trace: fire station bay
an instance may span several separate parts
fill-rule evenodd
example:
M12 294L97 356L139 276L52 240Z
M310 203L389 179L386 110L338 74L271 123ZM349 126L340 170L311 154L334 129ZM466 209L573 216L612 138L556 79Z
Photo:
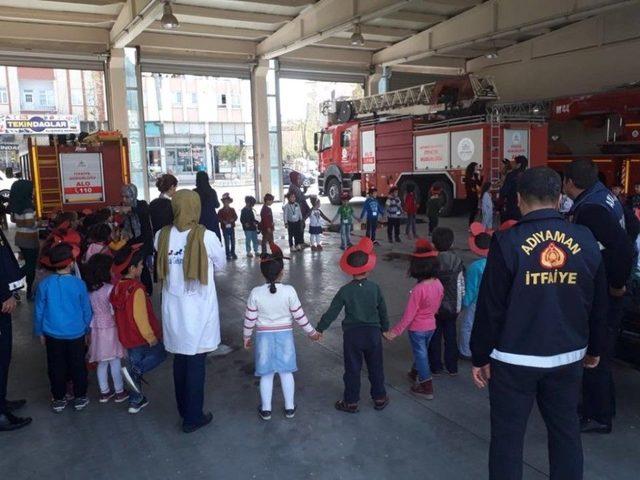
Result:
M640 469L640 28L640 0L0 0L0 304L0 477L9 480L59 478L78 479L470 479L636 480Z

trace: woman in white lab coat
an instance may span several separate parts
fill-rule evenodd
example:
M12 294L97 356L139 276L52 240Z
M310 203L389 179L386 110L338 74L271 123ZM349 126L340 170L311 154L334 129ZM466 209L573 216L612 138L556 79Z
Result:
M203 411L206 354L215 350L220 343L220 330L219 309L215 285L214 272L224 267L226 260L224 248L216 235L198 223L201 208L199 194L188 190L179 190L172 198L174 220L173 224L165 227L156 234L155 245L158 254L157 265L158 279L163 282L162 295L162 312L163 334L166 350L174 354L174 377L176 400L179 413L183 420L183 431L187 434L211 422L212 415Z

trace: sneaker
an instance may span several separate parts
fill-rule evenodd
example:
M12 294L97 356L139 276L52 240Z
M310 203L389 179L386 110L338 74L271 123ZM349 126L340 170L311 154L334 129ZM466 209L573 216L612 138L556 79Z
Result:
M141 393L140 389L134 381L132 376L130 372L129 371L128 367L124 366L123 365L121 369L123 377L130 389L136 393Z
M106 403L112 398L116 395L115 394L113 391L110 390L105 393L103 393L101 392L99 399L99 403Z
M431 370L432 376L441 376L447 373L444 369L433 369L435 370Z
M235 253L231 255L231 256L233 260L237 260L238 258L236 254Z
M74 400L74 408L76 411L80 411L86 408L90 402L88 398L85 396L83 397L79 397Z
M434 398L432 380L427 380L416 384L411 387L411 391L416 394L424 395L426 399L431 400Z
M262 411L261 407L258 407L258 414L261 419L267 421L271 419L271 411L263 410Z
M454 377L458 376L458 372L456 371L449 371L448 374L450 377Z
M182 428L184 433L191 433L211 423L213 416L211 412L207 412L204 416L201 422L198 423L194 425L189 425L183 424L183 428Z
M62 413L65 409L67 405L67 401L64 399L60 400L52 400L51 405L52 411L55 413Z
M319 251L323 251L323 249L322 245L317 245L317 250Z
M252 258L255 256L250 252L248 253L247 253L246 257L248 258Z
M149 402L148 402L147 398L143 396L141 400L139 402L131 403L130 404L128 409L128 413L132 414L136 414L140 412L143 408L147 406Z
M407 374L408 377L411 382L414 383L416 382L418 377L418 373L416 369L414 368L412 368Z
M374 409L380 411L386 408L388 405L390 401L388 396L386 396L378 399L374 399Z
M317 247L314 245L311 246L311 251L315 252L316 250L317 252Z
M130 396L128 392L129 391L124 390L123 391L118 393L118 392L115 393L115 397L114 399L115 403L122 403L128 400Z
M380 245L379 241L375 240L372 242L374 245Z
M589 419L584 417L580 421L580 425L581 433L611 434L612 429L612 424L601 423L593 419Z
M297 408L295 405L293 409L286 409L284 410L284 414L286 418L290 419L294 418Z
M217 349L209 354L209 356L224 356L232 352L233 352L233 348L225 344L220 344Z

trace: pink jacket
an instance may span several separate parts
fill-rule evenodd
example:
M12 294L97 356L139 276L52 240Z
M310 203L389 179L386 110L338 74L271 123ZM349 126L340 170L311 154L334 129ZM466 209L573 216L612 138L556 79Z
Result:
M419 283L412 289L405 311L401 319L390 331L399 336L407 327L410 331L430 331L436 329L435 315L439 309L444 295L444 289L442 283L437 279L430 279Z

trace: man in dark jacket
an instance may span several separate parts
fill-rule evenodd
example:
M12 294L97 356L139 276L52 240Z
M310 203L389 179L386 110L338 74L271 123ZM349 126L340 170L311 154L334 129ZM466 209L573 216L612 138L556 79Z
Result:
M626 283L630 276L633 262L633 247L625 230L625 217L623 208L617 199L598 179L598 170L594 163L587 159L574 160L566 169L564 180L564 191L575 201L568 215L574 223L586 226L592 233L599 243L604 262L608 286L607 339L598 368L585 372L583 385L582 432L610 433L612 428L612 419L615 414L615 396L611 363L623 313L622 302Z
M518 180L521 175L526 169L528 165L528 161L525 156L519 155L514 160L516 166L514 169L508 172L500 189L499 196L503 209L501 213L501 222L504 222L508 220L517 220L521 217L521 213L518 207L517 192L517 188Z
M548 431L550 475L551 480L581 480L583 475L583 461L579 422L577 411L583 367L592 368L598 364L605 324L606 300L606 278L598 245L590 231L585 227L566 222L557 210L562 182L558 174L545 166L523 171L518 184L518 201L523 217L516 225L493 236L480 289L471 341L474 381L479 388L489 385L491 412L491 441L489 467L491 480L516 480L522 478L522 459L525 430L533 402L537 401Z
M26 404L25 400L10 401L6 398L8 379L8 375L12 352L12 322L11 315L16 307L16 301L12 293L16 280L22 277L19 266L3 232L0 229L0 302L1 306L0 321L0 431L7 431L19 429L31 423L32 418L19 418L12 413Z

